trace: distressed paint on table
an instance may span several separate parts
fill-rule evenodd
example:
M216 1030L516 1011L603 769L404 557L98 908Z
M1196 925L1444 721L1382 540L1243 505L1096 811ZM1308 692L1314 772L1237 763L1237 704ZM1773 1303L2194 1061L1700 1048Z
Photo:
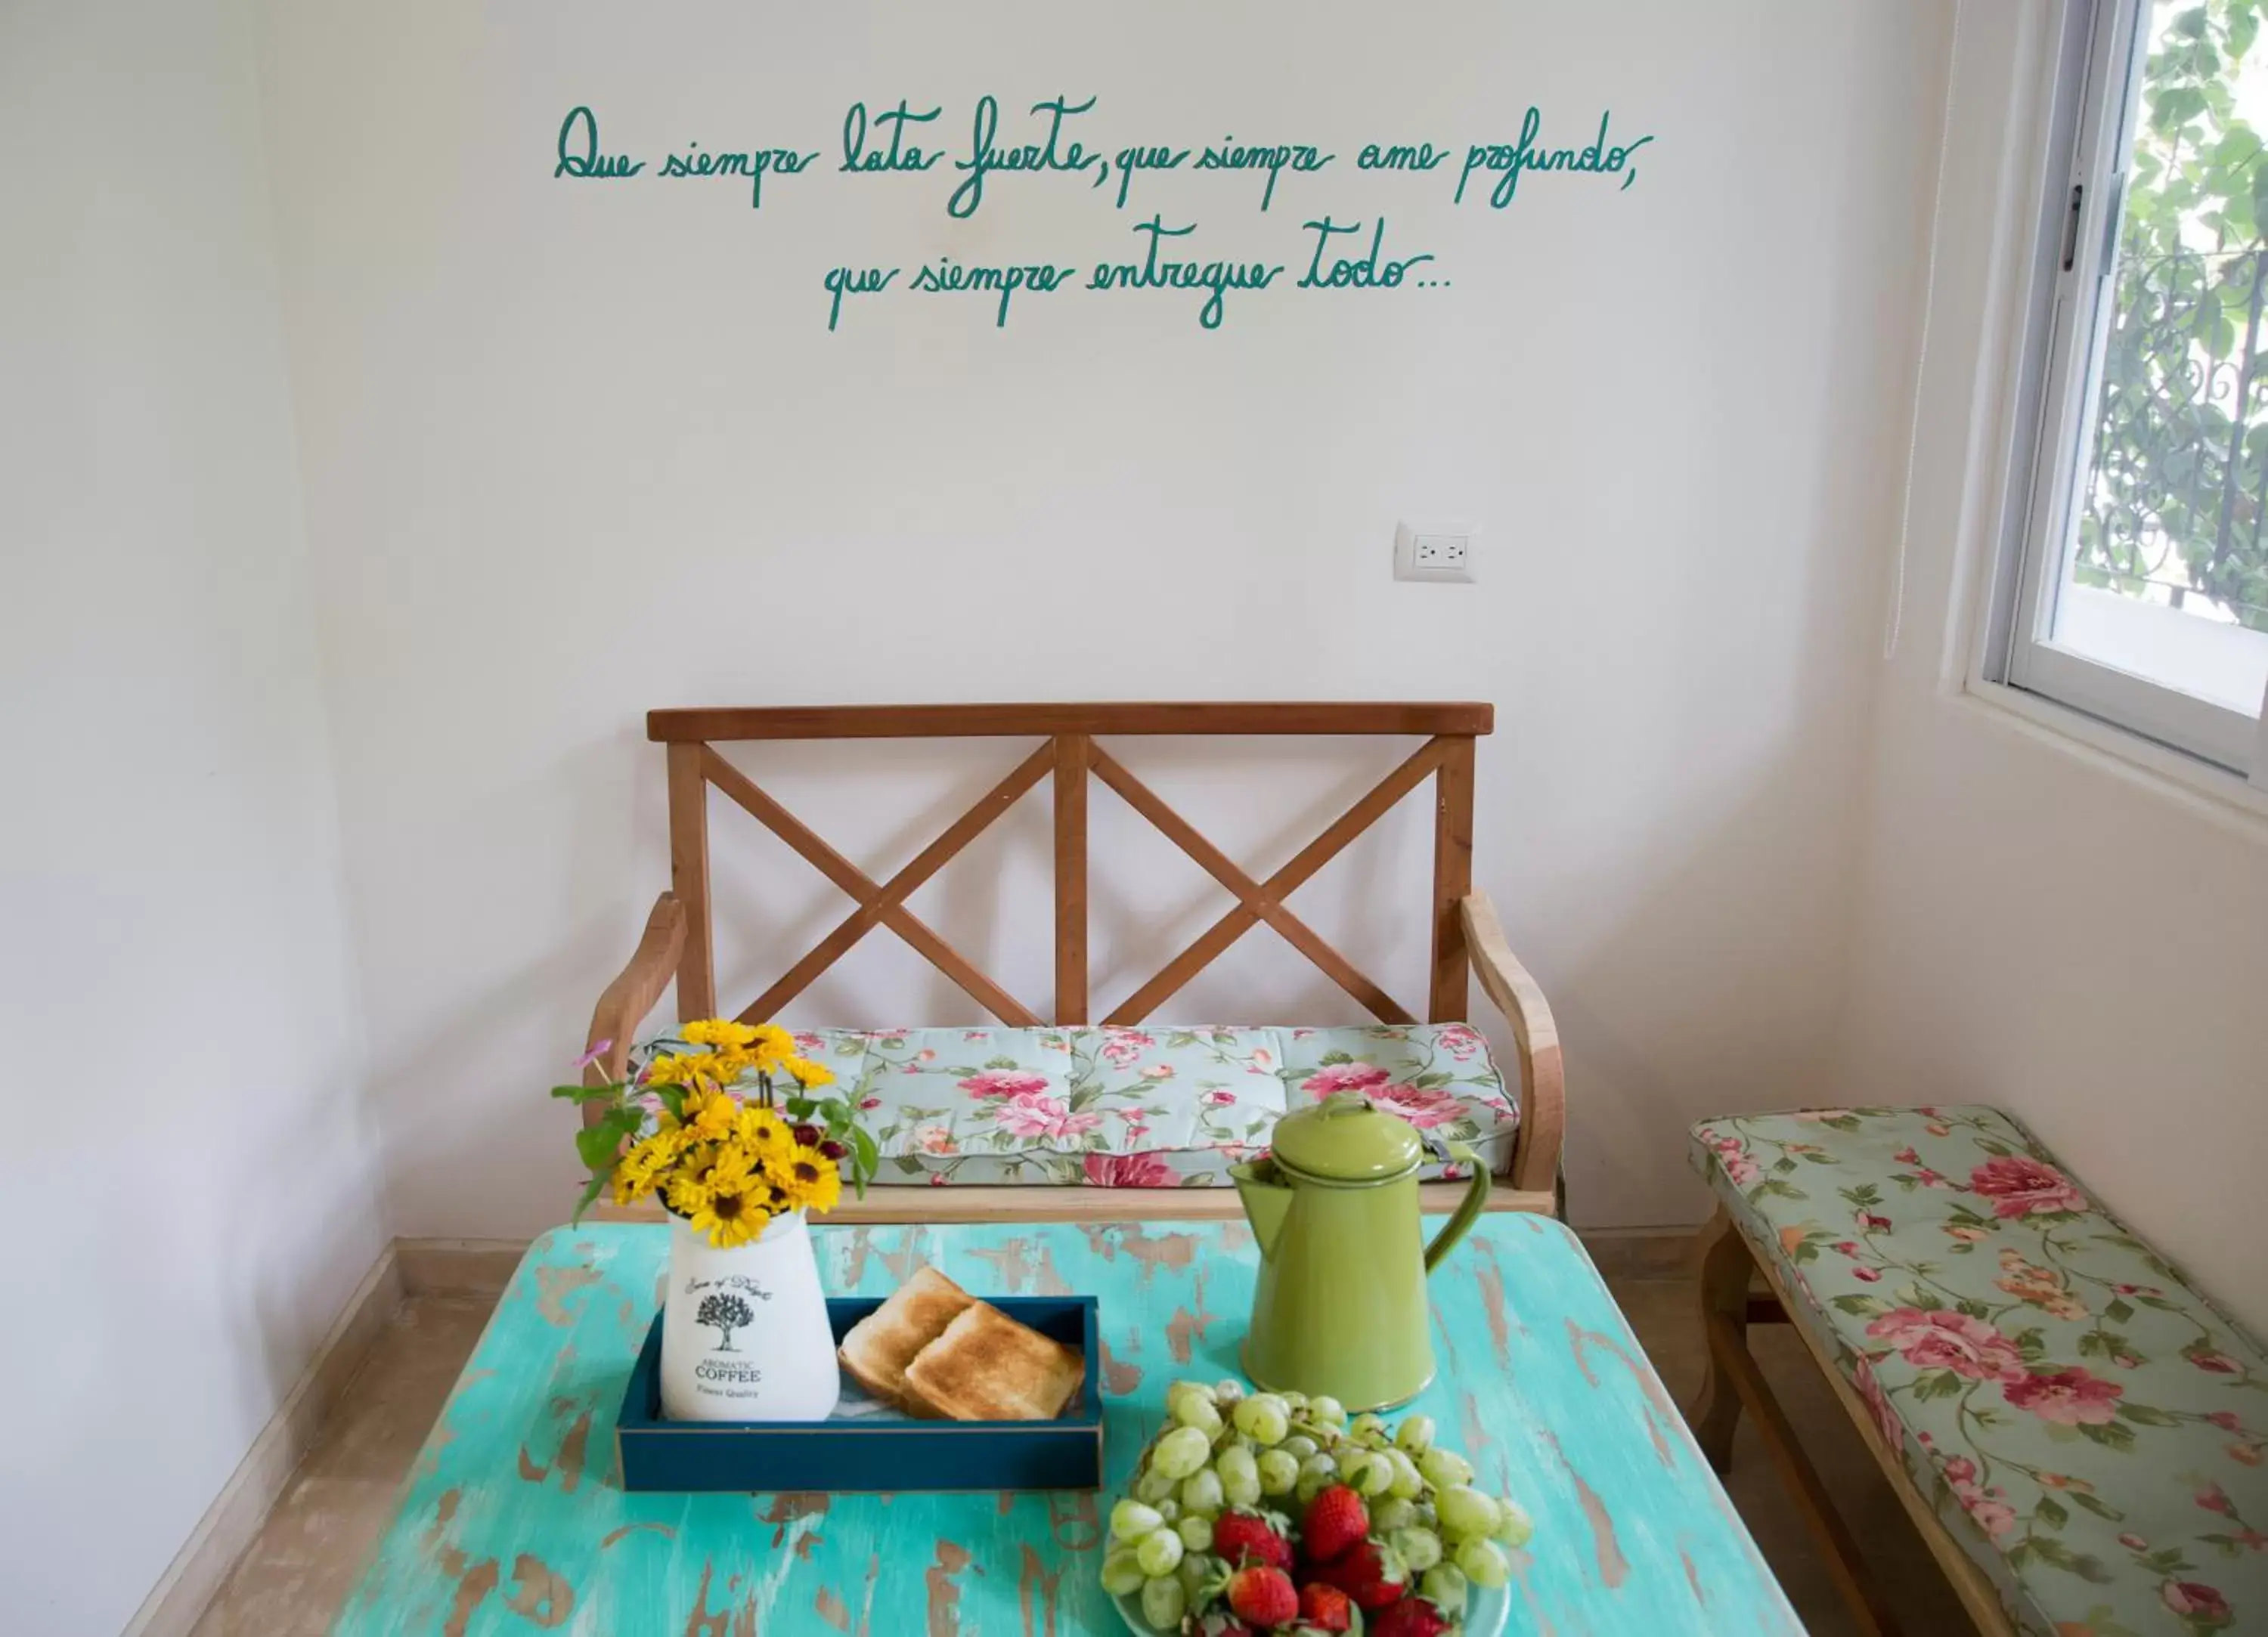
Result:
M625 1494L616 1485L613 1428L626 1376L659 1303L667 1239L659 1227L608 1224L547 1233L528 1252L412 1470L396 1516L334 1628L337 1637L438 1632L455 1637L555 1631L636 1637L1070 1637L1123 1630L1097 1581L1103 1529L1097 1494ZM1801 1628L1595 1271L1571 1232L1547 1218L1506 1215L1479 1227L1431 1281L1440 1379L1415 1406L1476 1463L1480 1485L1516 1497L1535 1516L1535 1539L1515 1557L1514 1633L1800 1633ZM1242 1223L828 1227L814 1232L824 1284L834 1293L885 1294L925 1260L982 1295L1094 1294L1101 1300L1108 1474L1115 1494L1162 1418L1165 1388L1173 1378L1235 1376L1257 1254Z

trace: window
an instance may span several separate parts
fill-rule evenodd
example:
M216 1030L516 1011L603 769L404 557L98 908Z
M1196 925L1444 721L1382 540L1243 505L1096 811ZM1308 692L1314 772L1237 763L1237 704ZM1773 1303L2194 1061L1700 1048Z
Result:
M1984 673L2268 785L2262 716L2268 684L2268 0L2079 0L2070 7L2053 120L2026 379L2036 451L2019 486L1988 628Z

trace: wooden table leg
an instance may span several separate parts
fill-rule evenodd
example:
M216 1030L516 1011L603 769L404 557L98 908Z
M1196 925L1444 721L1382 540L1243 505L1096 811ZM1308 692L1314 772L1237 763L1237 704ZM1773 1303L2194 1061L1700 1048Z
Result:
M1719 1319L1729 1329L1729 1345L1745 1350L1752 1261L1745 1243L1728 1213L1721 1206L1700 1239L1697 1260L1699 1296L1704 1334L1711 1340L1705 1382L1687 1420L1705 1457L1719 1473L1729 1472L1742 1399L1725 1364L1719 1361L1714 1328Z

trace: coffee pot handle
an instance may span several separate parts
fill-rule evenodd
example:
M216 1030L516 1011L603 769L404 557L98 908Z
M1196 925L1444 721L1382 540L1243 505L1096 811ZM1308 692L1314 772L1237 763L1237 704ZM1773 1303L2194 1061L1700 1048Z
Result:
M1428 1245L1425 1254L1424 1267L1429 1275L1469 1230L1484 1208L1491 1180L1490 1171L1468 1146L1454 1142L1445 1145L1450 1160L1472 1165L1472 1178L1462 1201L1447 1223Z

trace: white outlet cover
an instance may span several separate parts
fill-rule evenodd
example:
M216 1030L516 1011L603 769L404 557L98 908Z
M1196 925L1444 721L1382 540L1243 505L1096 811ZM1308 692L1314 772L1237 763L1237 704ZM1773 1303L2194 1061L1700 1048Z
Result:
M1419 518L1398 523L1395 538L1394 574L1396 580L1444 583L1474 583L1478 526L1466 520Z

